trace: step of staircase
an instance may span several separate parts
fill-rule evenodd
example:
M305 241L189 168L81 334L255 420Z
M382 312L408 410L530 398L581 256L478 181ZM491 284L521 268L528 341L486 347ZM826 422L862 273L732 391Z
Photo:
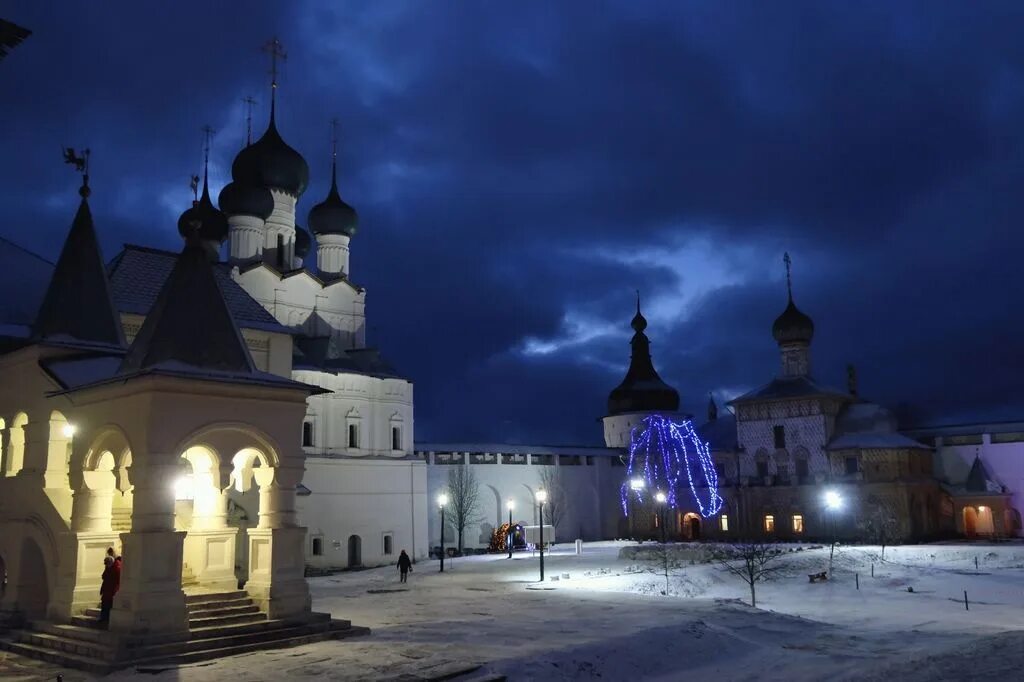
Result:
M61 667L76 669L99 675L103 675L111 671L114 667L109 662L80 655L59 651L55 651L49 648L0 638L0 650L5 650L26 657L45 661Z

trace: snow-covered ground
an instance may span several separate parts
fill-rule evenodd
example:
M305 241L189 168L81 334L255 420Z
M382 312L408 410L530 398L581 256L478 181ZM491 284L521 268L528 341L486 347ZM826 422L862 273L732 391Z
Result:
M635 557L619 559L624 543L591 543L576 557L572 547L558 548L546 557L547 582L538 584L538 557L528 554L475 556L448 561L442 575L436 561L417 565L407 585L400 585L394 567L346 573L311 580L315 608L372 628L372 636L252 654L146 675L156 681L270 680L321 677L342 680L411 679L454 664L478 663L513 680L605 679L610 680L1020 680L1024 663L1024 545L939 545L887 548L884 563L877 547L837 548L833 581L810 584L806 575L828 568L828 548L794 547L777 561L781 569L757 589L758 609L749 607L749 587L714 563L685 564L670 575L668 594L659 568ZM19 672L27 679L54 679L53 668L0 663L0 678ZM135 672L126 670L108 679L131 680ZM64 674L67 682L90 679L81 673ZM971 608L964 609L963 591L967 591Z

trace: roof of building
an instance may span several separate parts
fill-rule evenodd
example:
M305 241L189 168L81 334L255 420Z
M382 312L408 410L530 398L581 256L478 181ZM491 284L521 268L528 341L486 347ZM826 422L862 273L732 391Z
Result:
M311 209L308 216L308 223L311 231L317 235L336 234L351 237L358 231L358 215L355 209L341 198L337 185L336 158L332 163L332 171L331 186L326 198Z
M111 297L111 290L88 203L89 188L84 184L80 191L82 198L79 206L32 326L33 336L39 338L57 337L116 346L124 346L123 330Z
M999 493L1004 492L1003 486L994 480L992 478L980 457L976 456L963 487L967 492L976 493Z
M792 377L778 377L758 388L731 400L727 404L764 400L783 400L822 396L827 396L851 400L852 398L848 393L818 384L810 376L796 376Z
M342 373L357 374L379 378L387 378L404 379L391 364L381 357L379 350L374 348L342 348L337 337L311 337L299 336L295 338L293 365L294 370L310 370L338 374Z
M828 450L857 449L931 449L925 445L900 433L898 429L898 421L891 411L875 403L861 400L846 405L837 416L833 436L827 446Z
M637 412L677 412L679 405L679 393L661 379L654 367L650 352L650 341L644 332L647 326L647 321L641 313L638 296L636 313L631 322L634 334L630 342L632 348L630 365L622 382L610 392L607 404L608 415L613 415Z
M624 452L620 449L596 446L546 445L532 445L460 442L416 442L414 446L415 452L456 453L460 452L481 453L522 454L545 455L578 455L620 457Z
M735 415L725 414L694 428L701 439L707 442L711 451L735 451L738 446L738 440Z
M178 254L174 252L134 245L125 245L124 249L108 266L114 302L120 312L147 315L156 301L160 291L174 267ZM239 327L288 334L294 333L281 324L240 286L231 277L229 264L219 263L214 265L214 273L221 292L234 320Z
M258 140L242 149L236 157L232 165L232 176L234 181L243 185L258 186L282 190L298 197L305 191L309 180L309 168L304 158L284 141L277 129L275 118L275 103L272 98L270 119L267 130Z
M1007 421L1003 422L982 422L958 424L915 427L902 430L905 434L917 437L951 436L962 435L979 435L985 433L991 434L1024 432L1024 421Z

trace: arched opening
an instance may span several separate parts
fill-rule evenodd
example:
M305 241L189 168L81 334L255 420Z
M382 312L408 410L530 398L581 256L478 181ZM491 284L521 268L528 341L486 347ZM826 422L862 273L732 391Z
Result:
M701 521L700 516L695 513L690 512L685 514L682 519L682 529L684 537L690 541L697 541L701 539Z
M977 533L977 512L973 507L965 506L963 510L963 522L964 534L968 537L974 537Z
M994 526L991 506L980 506L977 508L976 531L978 535L994 535Z
M15 476L24 468L25 438L24 428L28 423L28 416L24 413L18 413L12 421L8 435L7 451L7 455L5 459L6 468L4 472L5 476Z
M361 553L361 537L357 535L351 535L348 539L348 568L362 566Z
M39 619L45 617L49 599L48 568L42 552L37 543L30 538L24 538L22 543L21 554L17 579L18 583L18 609L27 619Z

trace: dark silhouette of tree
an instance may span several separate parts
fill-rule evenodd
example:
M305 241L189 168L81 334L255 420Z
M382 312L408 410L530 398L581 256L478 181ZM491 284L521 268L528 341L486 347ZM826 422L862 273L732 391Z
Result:
M449 504L447 518L449 524L456 530L458 539L458 553L462 554L465 529L471 524L479 520L479 485L473 469L467 466L455 466L449 469L448 486Z
M12 49L17 46L32 33L29 29L24 28L4 19L0 19L0 60L3 60Z
M563 475L559 466L546 466L540 468L539 477L539 487L547 492L547 500L544 505L544 515L549 524L557 530L564 519L569 507L569 499L563 484Z
M772 544L759 541L746 541L724 547L716 552L715 559L725 570L743 579L749 586L751 597L751 606L756 608L756 585L782 566L770 565L783 554L782 550Z

